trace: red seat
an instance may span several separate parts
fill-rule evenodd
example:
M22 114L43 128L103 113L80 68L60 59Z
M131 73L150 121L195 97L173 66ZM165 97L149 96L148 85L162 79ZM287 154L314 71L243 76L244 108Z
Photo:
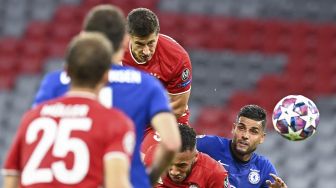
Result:
M20 73L24 73L33 74L40 73L42 70L42 66L43 62L41 58L32 56L22 56L21 58L20 56L19 65L18 63Z
M0 55L4 54L10 56L16 56L18 51L19 51L19 41L17 39L13 38L2 38L4 39L0 39Z
M14 56L3 55L1 56L0 57L0 74L4 74L11 73L15 72L17 69L17 58Z
M24 39L21 43L21 54L25 56L36 57L42 58L43 57L46 55L46 48L47 44L45 40L40 40Z
M51 27L50 26L51 40L53 40L65 42L69 42L73 36L77 35L80 32L81 28L81 23L75 22L70 23L70 22L68 23L53 23Z
M49 34L48 31L49 23L36 21L35 22L31 22L28 26L26 30L25 37L26 38L28 38L32 40L41 40L45 39L48 35Z
M71 23L78 22L79 14L79 7L75 6L67 5L63 6L62 6L57 9L55 14L54 17L54 22L61 23Z
M64 57L65 53L65 50L68 44L68 42L66 41L59 41L53 40L52 42L51 40L47 46L47 57Z

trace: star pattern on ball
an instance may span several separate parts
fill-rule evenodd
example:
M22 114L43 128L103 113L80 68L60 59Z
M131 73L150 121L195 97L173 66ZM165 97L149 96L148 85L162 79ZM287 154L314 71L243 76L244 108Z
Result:
M289 126L291 123L291 118L294 117L299 116L299 114L295 112L294 112L293 108L294 110L294 105L296 104L291 104L287 107L280 106L282 112L279 118L278 119L280 120L285 119Z
M288 132L287 134L282 134L289 139L294 141L298 140L302 140L302 137L300 135L303 130L303 129L300 130L295 132L290 128L289 127Z
M316 127L316 123L315 121L319 115L318 113L312 113L312 112L309 108L307 111L307 115L303 116L301 116L301 119L305 120L307 125L311 125L315 127Z

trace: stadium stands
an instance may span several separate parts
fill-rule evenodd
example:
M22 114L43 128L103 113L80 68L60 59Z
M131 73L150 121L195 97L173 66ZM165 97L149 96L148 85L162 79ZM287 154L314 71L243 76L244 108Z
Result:
M89 8L100 3L113 3L121 7L126 12L135 7L142 6L153 9L159 15L162 32L171 36L188 49L193 65L193 84L190 105L193 125L199 133L216 134L230 136L231 124L239 108L248 103L256 103L265 107L269 113L280 98L290 94L302 94L316 101L322 116L316 135L303 142L291 142L282 138L270 129L266 141L259 150L270 158L276 165L279 173L285 180L289 187L301 188L312 187L335 187L336 163L335 158L336 150L335 141L336 128L335 124L336 102L336 47L335 43L336 35L336 7L332 0L315 1L311 0L284 1L270 0L251 1L247 0L145 0L141 1L131 0L0 0L0 128L0 164L15 132L22 113L31 106L31 102L44 71L54 70L62 66L64 49L70 38L80 30L82 18Z

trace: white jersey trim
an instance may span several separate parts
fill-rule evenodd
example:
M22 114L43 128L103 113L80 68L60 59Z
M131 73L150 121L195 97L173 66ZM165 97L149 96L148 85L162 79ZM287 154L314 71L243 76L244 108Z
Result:
M169 95L179 95L189 92L191 89L191 87L186 91L178 93L170 93L168 92Z
M128 162L128 157L129 159L128 155L122 152L116 151L118 152L114 151L112 152L106 153L103 158L104 158L104 160L119 159L126 159Z
M20 175L20 171L15 169L1 169L1 174L4 176L19 176Z

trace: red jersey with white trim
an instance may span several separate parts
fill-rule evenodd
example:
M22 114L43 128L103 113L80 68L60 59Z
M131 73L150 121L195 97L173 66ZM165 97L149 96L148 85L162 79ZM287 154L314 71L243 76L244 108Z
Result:
M158 40L157 44L156 49L151 59L147 62L143 64L136 61L131 52L131 46L126 50L123 61L122 60L123 65L131 66L147 72L154 76L158 78L167 90L169 94L174 95L182 94L191 90L192 74L192 68L190 59L188 54L182 46L178 44L175 40L168 36L167 35L159 34ZM190 113L187 107L185 112L182 116L178 118L178 122L184 124L189 124L189 119Z
M77 95L63 97L43 104L36 107L26 113L23 118L13 144L10 149L4 165L3 175L15 174L20 175L20 187L29 188L81 187L94 188L103 186L104 178L104 159L115 157L130 158L133 152L134 140L134 131L133 124L130 119L121 112L115 109L107 109L97 102L92 96L86 93L85 97Z
M156 186L153 187L158 188L229 188L230 186L228 178L228 173L223 166L213 159L204 153L198 152L197 160L194 164L190 173L184 181L179 184L174 183L169 177L168 174L164 175L160 180ZM150 148L148 152L145 157L145 164L151 164L152 158L154 154L155 149Z
M191 61L188 54L182 46L178 44L175 40L168 36L159 33L159 36L155 52L150 60L144 64L140 64L136 61L131 52L131 45L126 52L122 64L130 66L135 67L144 71L148 72L159 79L167 90L169 94L176 94L183 93L191 89L192 71Z

